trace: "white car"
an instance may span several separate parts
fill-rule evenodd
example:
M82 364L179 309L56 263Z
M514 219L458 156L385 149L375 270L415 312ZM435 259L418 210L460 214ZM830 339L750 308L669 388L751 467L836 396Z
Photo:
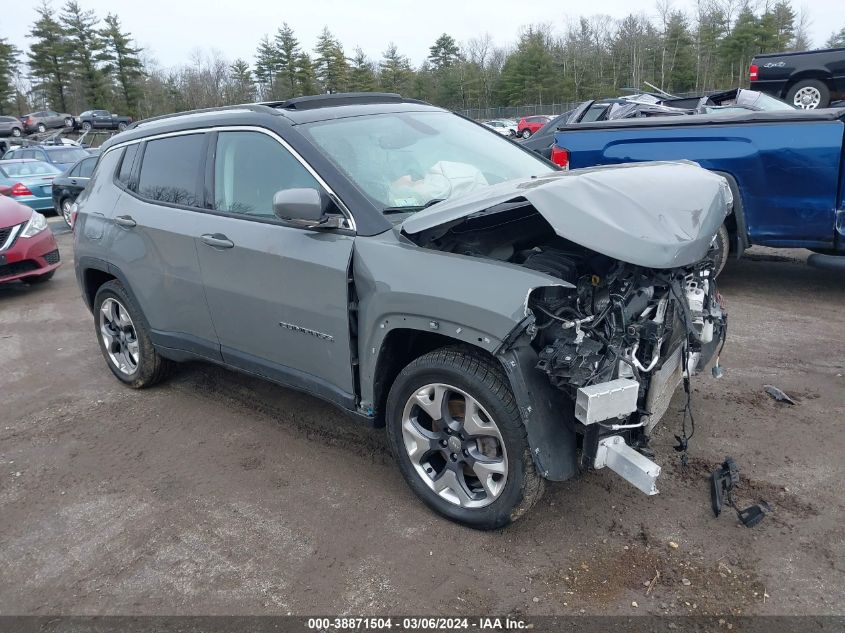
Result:
M484 125L493 129L500 134L507 136L516 136L517 132L517 124L515 121L507 120L492 120L484 122Z

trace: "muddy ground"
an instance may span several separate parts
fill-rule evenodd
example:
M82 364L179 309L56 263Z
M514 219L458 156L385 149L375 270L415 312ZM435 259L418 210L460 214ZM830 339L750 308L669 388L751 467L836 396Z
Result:
M728 266L720 283L730 311L729 343L723 355L724 378L701 377L693 384L697 428L688 469L682 470L672 446L682 400L678 394L654 444L663 470L658 497L646 497L608 471L550 487L532 513L505 531L478 533L437 518L413 497L391 461L383 431L366 428L316 399L204 364L184 365L165 385L139 393L121 386L105 367L73 275L70 234L58 236L65 263L52 281L38 288L14 284L0 287L0 614L506 614L843 614L842 587L845 580L845 518L842 489L845 467L845 277L805 266L803 251L761 251ZM738 502L768 501L775 513L753 530L740 526L734 515L711 516L706 475L730 454L744 471ZM763 393L763 384L775 384L798 400L794 407L775 402Z

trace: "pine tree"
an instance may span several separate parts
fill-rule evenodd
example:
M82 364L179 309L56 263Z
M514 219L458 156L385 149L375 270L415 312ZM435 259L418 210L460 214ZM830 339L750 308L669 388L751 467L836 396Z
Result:
M246 103L255 101L255 84L252 73L247 62L242 59L236 59L229 67L227 98L228 103Z
M315 73L322 86L324 92L333 93L346 91L348 87L349 66L342 45L325 26L315 48L316 56L314 60Z
M33 89L42 93L52 107L63 112L68 112L69 90L68 85L71 71L68 59L69 44L64 30L57 20L55 12L48 2L45 0L36 10L39 17L33 25L29 34L32 41L28 55L30 73L33 79Z
M85 102L79 105L94 108L103 108L108 98L104 74L99 65L105 58L105 44L97 29L98 19L93 10L84 11L75 0L69 0L64 6L60 19L68 40L68 55L71 61L72 75L81 87Z
M275 37L276 61L276 69L277 79L274 84L273 93L274 98L286 98L296 96L299 92L301 80L299 69L302 56L300 45L293 32L286 22L278 31ZM313 86L313 68L310 80ZM310 67L310 57L308 61Z
M376 91L378 87L376 77L374 66L365 55L362 49L359 46L355 51L349 75L349 90L356 92L369 92Z
M266 35L260 40L256 54L255 77L263 99L271 99L273 84L276 76L278 61L278 53L274 43L273 44Z
M105 27L100 33L105 47L103 59L106 63L103 70L113 80L119 99L120 106L127 114L137 117L139 113L139 101L141 97L140 84L143 78L143 64L139 56L141 49L133 46L131 36L128 32L123 32L118 16L110 13L104 19Z
M447 69L460 60L460 50L454 39L450 35L443 33L430 48L428 59L435 71Z
M695 85L695 54L692 37L689 31L686 17L682 12L676 11L669 15L664 36L664 44L665 58L663 66L664 70L663 89L675 92L684 92L693 90Z
M830 48L845 47L845 26L837 33L833 33L827 41L825 47Z
M412 71L408 59L399 53L396 45L392 41L384 53L379 69L379 77L382 87L387 91L400 93L409 91L412 77Z
M316 79L312 61L310 57L307 53L301 53L295 61L296 92L291 96L311 95L316 93Z
M6 114L12 111L16 93L14 82L14 78L18 68L20 51L14 46L10 44L4 39L0 37L0 114Z

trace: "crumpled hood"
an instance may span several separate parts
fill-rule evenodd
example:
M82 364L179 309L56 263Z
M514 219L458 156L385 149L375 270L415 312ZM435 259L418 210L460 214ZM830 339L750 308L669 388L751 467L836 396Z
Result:
M402 232L412 235L438 227L446 229L466 218L507 202L527 201L549 222L556 234L589 249L619 260L650 268L672 268L696 263L706 255L714 236L731 208L732 196L727 181L689 161L645 162L550 173L531 179L509 181L478 189L465 195L450 199L419 212L403 222Z

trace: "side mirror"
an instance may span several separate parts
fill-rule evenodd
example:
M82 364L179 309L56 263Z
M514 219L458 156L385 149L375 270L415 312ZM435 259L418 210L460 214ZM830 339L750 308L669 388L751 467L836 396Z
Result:
M329 206L330 200L326 195L316 189L310 188L294 188L277 191L273 196L273 212L276 217L286 222L305 228L311 228L319 226L327 228L338 226L338 222L330 222L326 212Z

